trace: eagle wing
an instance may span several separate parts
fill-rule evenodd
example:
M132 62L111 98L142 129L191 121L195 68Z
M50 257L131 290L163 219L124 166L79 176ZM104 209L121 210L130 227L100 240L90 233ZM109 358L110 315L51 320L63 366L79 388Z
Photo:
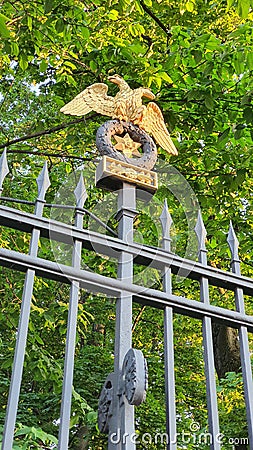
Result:
M103 115L109 116L113 116L115 108L115 101L113 97L107 95L108 87L105 83L95 83L87 88L79 94L72 100L64 106L59 110L64 113L77 116L81 116L93 111Z
M166 127L162 113L159 107L154 103L150 102L147 106L144 116L139 126L144 129L148 133L152 135L158 144L165 150L169 153L175 155L179 154L174 144Z

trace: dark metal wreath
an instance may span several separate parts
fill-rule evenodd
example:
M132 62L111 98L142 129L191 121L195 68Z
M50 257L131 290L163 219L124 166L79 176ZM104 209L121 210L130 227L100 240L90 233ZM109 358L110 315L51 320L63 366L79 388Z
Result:
M157 149L155 144L151 137L146 132L130 122L123 122L116 119L105 122L97 131L96 138L96 145L101 155L106 155L118 160L143 168L150 170L154 167L157 159ZM141 144L143 155L139 158L129 158L122 153L116 150L111 141L111 138L115 135L124 135L128 133L132 140Z
M109 426L108 422L110 413L111 406L113 395L113 373L109 374L105 382L100 395L98 409L98 427L100 431L101 432L107 434L109 431Z

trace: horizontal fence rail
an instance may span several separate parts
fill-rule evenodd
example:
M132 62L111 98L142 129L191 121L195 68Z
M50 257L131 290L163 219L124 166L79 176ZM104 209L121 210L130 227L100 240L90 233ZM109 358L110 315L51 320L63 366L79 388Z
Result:
M180 270L180 276L185 276L193 280L199 280L203 277L208 278L210 285L221 287L233 291L238 287L242 288L245 295L253 296L253 280L240 274L224 271L220 269L209 266L204 266L200 263L182 258L175 254L167 251L161 248L156 248L136 243L129 243L116 238L85 229L80 230L70 225L45 218L38 218L32 214L25 213L8 207L0 206L0 225L26 232L31 233L32 229L36 228L40 230L40 236L46 238L68 244L73 244L73 240L77 239L81 241L84 249L93 250L102 255L112 257L118 259L122 251L127 252L134 256L134 263L154 268L162 271L165 266L170 266L173 274L177 274Z
M169 305L174 307L175 312L197 318L201 319L203 315L207 315L217 322L224 323L229 326L237 328L241 325L246 326L250 332L253 332L253 316L242 314L238 312L215 306L203 303L183 297L136 285L116 279L106 277L102 275L83 270L78 270L72 267L39 258L33 258L29 256L6 249L0 249L0 265L25 272L28 268L32 268L36 273L39 276L68 284L73 280L80 282L81 288L93 293L99 293L107 295L111 297L118 297L122 290L132 294L134 299L137 303L144 304L162 309Z

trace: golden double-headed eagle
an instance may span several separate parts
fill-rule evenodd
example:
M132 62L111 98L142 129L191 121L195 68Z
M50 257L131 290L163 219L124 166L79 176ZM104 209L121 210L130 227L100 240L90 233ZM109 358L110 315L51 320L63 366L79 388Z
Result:
M96 83L88 87L63 107L59 110L65 114L81 116L93 111L106 116L126 122L130 122L138 126L153 137L160 146L169 153L176 155L178 154L177 150L166 127L162 113L159 107L153 102L149 102L146 106L142 104L142 96L152 100L156 97L150 89L141 87L136 89L131 89L125 80L118 75L108 76L109 81L119 86L119 91L115 97L107 96L108 86L103 83Z

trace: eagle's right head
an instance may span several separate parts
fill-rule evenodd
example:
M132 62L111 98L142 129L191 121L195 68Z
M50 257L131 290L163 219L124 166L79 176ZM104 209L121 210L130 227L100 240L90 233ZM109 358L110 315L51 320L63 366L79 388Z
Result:
M111 82L120 86L121 84L126 83L124 80L120 75L116 74L111 76L110 77L109 75L108 80Z
M142 88L142 96L152 100L155 99L155 96L152 91L148 88Z

